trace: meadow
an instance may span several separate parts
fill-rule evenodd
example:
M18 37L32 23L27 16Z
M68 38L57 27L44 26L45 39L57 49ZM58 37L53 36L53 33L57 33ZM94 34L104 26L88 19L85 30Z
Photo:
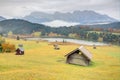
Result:
M7 42L15 44L16 46L19 44L24 44L25 54L26 55L15 55L15 51L14 53L0 53L0 80L120 80L120 47L118 46L110 45L112 46L98 46L97 49L93 49L93 47L91 46L85 46L92 54L93 56L91 65L85 67L83 66L68 64L65 63L66 58L63 56L65 55L69 52L79 47L80 45L71 44L67 45L58 45L60 46L60 50L54 50L53 45L50 45L50 43L42 41L41 41L38 43L35 42L37 41L27 41L10 39L6 39Z

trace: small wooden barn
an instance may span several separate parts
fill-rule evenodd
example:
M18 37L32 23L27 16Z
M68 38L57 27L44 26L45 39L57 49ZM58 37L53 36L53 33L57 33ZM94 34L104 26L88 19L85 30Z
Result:
M85 48L82 46L78 48L65 55L66 58L67 56L66 61L66 63L73 64L81 65L84 66L88 66L90 63L92 58L92 54Z

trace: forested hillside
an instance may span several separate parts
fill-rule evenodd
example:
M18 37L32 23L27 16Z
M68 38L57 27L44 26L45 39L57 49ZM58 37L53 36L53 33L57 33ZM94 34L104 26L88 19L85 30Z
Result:
M14 34L22 34L22 35L26 34L30 35L36 32L40 32L42 34L39 36L46 37L65 37L81 39L94 41L105 42L114 43L119 44L120 42L120 22L108 24L100 25L80 25L67 27L63 26L65 27L59 27L55 28L39 24L32 23L24 20L16 19L11 19L9 20L5 20L0 22L0 33L4 34L8 34L10 31Z

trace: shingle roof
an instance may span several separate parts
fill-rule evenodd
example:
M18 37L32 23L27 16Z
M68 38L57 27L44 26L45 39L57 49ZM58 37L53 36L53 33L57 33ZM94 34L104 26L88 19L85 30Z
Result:
M79 49L84 55L85 56L89 59L91 60L92 59L92 55L87 49L82 46L80 47L79 48Z
M90 60L92 59L92 55L87 49L82 46L78 48L65 55L66 56L68 56L74 54L74 52L78 50L82 52L82 54Z

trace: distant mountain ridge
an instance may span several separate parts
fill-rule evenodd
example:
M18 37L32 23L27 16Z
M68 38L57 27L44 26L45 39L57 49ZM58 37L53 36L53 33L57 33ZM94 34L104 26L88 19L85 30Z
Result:
M104 15L97 13L93 11L90 11L87 10L83 11L75 11L71 13L67 12L69 13L66 13L56 12L52 14L48 13L40 12L33 12L29 15L26 16L22 19L27 20L34 23L39 23L40 24L44 22L50 22L55 20L59 20L69 22L74 22L82 24L96 23L109 22L117 22L117 20L106 15Z

